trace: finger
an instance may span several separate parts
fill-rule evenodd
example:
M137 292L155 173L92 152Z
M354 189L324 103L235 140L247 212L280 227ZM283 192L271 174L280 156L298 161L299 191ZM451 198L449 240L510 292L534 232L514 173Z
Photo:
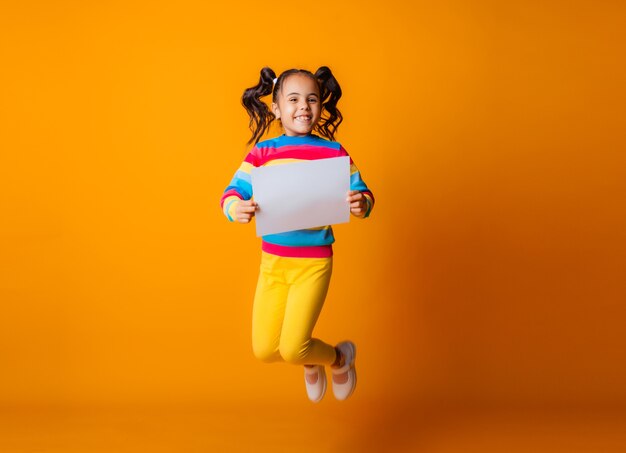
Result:
M240 205L237 209L238 212L243 213L249 213L253 212L257 209L256 206L242 206Z
M365 197L361 194L363 193L358 192L357 194L351 195L348 199L348 201L352 202L354 201L363 199Z
M351 202L355 195L359 194L361 192L354 190L352 190L348 192L348 195L347 200Z
M362 201L355 201L351 203L350 204L351 208L359 207L362 208L364 204Z

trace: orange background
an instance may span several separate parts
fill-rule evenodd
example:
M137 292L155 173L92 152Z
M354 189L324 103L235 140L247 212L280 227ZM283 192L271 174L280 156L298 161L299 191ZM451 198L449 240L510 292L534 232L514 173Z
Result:
M262 65L276 69L331 67L345 91L339 106L346 118L338 134L378 199L372 218L336 227L335 271L329 297L315 333L331 343L350 338L359 345L359 388L345 413L364 417L348 408L378 403L396 407L622 407L626 402L625 334L626 266L626 139L623 49L626 11L622 2L401 2L348 1L329 4L265 2L63 2L2 2L0 18L0 145L1 255L0 290L0 403L5 405L50 404L293 404L308 411L300 368L258 363L250 351L250 312L260 253L253 227L229 224L219 209L218 199L246 152L247 116L239 102L243 89L256 83Z

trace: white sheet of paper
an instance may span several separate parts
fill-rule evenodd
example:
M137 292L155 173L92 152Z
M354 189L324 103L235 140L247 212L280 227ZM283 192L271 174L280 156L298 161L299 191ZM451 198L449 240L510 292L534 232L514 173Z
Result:
M347 200L350 184L350 169L349 156L252 168L251 176L254 198L260 207L256 214L256 236L349 222L350 210Z

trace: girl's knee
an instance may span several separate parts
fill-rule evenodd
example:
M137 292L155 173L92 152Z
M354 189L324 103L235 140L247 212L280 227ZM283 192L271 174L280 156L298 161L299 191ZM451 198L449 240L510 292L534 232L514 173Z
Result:
M253 353L255 357L259 360L267 363L276 361L280 359L280 355L277 347L270 344L261 344L258 342L253 342Z

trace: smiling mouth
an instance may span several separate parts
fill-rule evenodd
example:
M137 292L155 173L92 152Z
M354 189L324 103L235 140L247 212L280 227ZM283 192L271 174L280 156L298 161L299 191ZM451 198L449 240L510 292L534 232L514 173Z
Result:
M295 120L301 122L310 122L312 118L310 115L303 115L295 117Z

